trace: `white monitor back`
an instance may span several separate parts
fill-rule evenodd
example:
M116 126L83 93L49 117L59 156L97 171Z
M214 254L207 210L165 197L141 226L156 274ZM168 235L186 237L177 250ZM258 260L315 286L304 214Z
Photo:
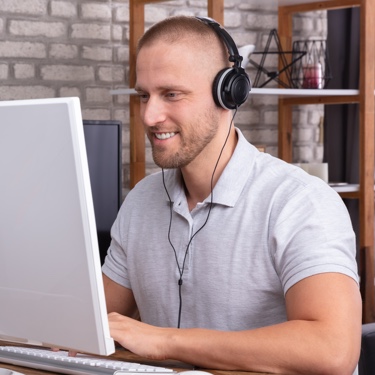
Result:
M114 342L110 336L106 311L94 214L79 98L56 98L0 102L0 318L0 339L14 342L57 347L98 354L107 355L114 351Z

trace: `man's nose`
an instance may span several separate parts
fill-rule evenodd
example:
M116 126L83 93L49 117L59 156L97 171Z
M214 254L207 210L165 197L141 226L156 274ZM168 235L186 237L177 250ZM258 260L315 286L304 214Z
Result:
M151 127L164 122L166 116L165 113L165 108L163 102L157 97L151 97L151 95L146 103L141 103L141 113L143 120L144 125Z

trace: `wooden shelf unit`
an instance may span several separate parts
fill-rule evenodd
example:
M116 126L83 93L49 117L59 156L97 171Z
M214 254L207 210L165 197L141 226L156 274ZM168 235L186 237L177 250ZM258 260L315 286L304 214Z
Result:
M307 90L274 91L270 92L265 89L253 89L252 95L279 95L279 114L278 139L279 157L287 162L292 162L292 109L293 105L358 103L360 107L360 118L359 122L360 132L360 177L359 190L355 192L341 193L342 197L359 199L360 243L360 258L359 271L361 279L361 292L363 300L363 322L375 322L374 251L374 93L375 89L374 68L375 59L373 42L375 34L374 30L375 6L371 0L278 0L278 31L281 44L284 50L292 50L292 18L295 13L351 7L360 7L360 36L361 40L360 57L360 79L359 90L350 90L336 93L332 93L327 90L317 90L312 94ZM134 95L130 95L130 184L131 188L145 176L145 137L143 127L140 120L138 98ZM129 83L130 87L134 87L135 81L135 59L136 45L138 40L144 32L145 23L144 14L146 4L162 2L164 0L129 0L130 26L129 56L130 74ZM224 0L207 0L207 14L224 25ZM131 89L127 90L126 94L132 94Z
M281 44L284 50L292 50L292 18L295 13L353 7L360 7L360 78L358 95L348 96L328 96L324 95L311 97L303 96L303 90L300 97L279 97L279 118L278 135L279 157L288 162L292 162L292 106L302 104L335 104L358 103L360 108L359 123L360 150L359 163L359 191L355 194L342 194L343 197L355 198L359 199L359 224L360 228L359 241L359 271L361 279L361 292L363 300L363 322L375 322L374 254L374 90L375 86L374 67L375 56L373 43L375 32L373 20L375 16L375 5L373 0L339 0L313 1L309 2L296 0L286 0L283 5L279 5L278 18L278 31Z

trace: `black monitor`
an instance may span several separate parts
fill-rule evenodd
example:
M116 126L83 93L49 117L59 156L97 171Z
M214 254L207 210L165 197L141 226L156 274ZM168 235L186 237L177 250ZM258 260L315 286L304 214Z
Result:
M121 122L113 120L106 121L98 120L83 120L85 138L90 178L98 237L101 263L103 264L110 242L110 229L117 215L122 200L121 155L122 146L121 139Z

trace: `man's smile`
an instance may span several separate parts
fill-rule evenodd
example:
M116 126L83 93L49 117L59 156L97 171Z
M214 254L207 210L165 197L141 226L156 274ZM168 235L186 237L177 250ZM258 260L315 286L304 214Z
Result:
M162 140L168 139L174 136L175 136L176 133L172 132L168 133L154 133L154 134L157 139Z

